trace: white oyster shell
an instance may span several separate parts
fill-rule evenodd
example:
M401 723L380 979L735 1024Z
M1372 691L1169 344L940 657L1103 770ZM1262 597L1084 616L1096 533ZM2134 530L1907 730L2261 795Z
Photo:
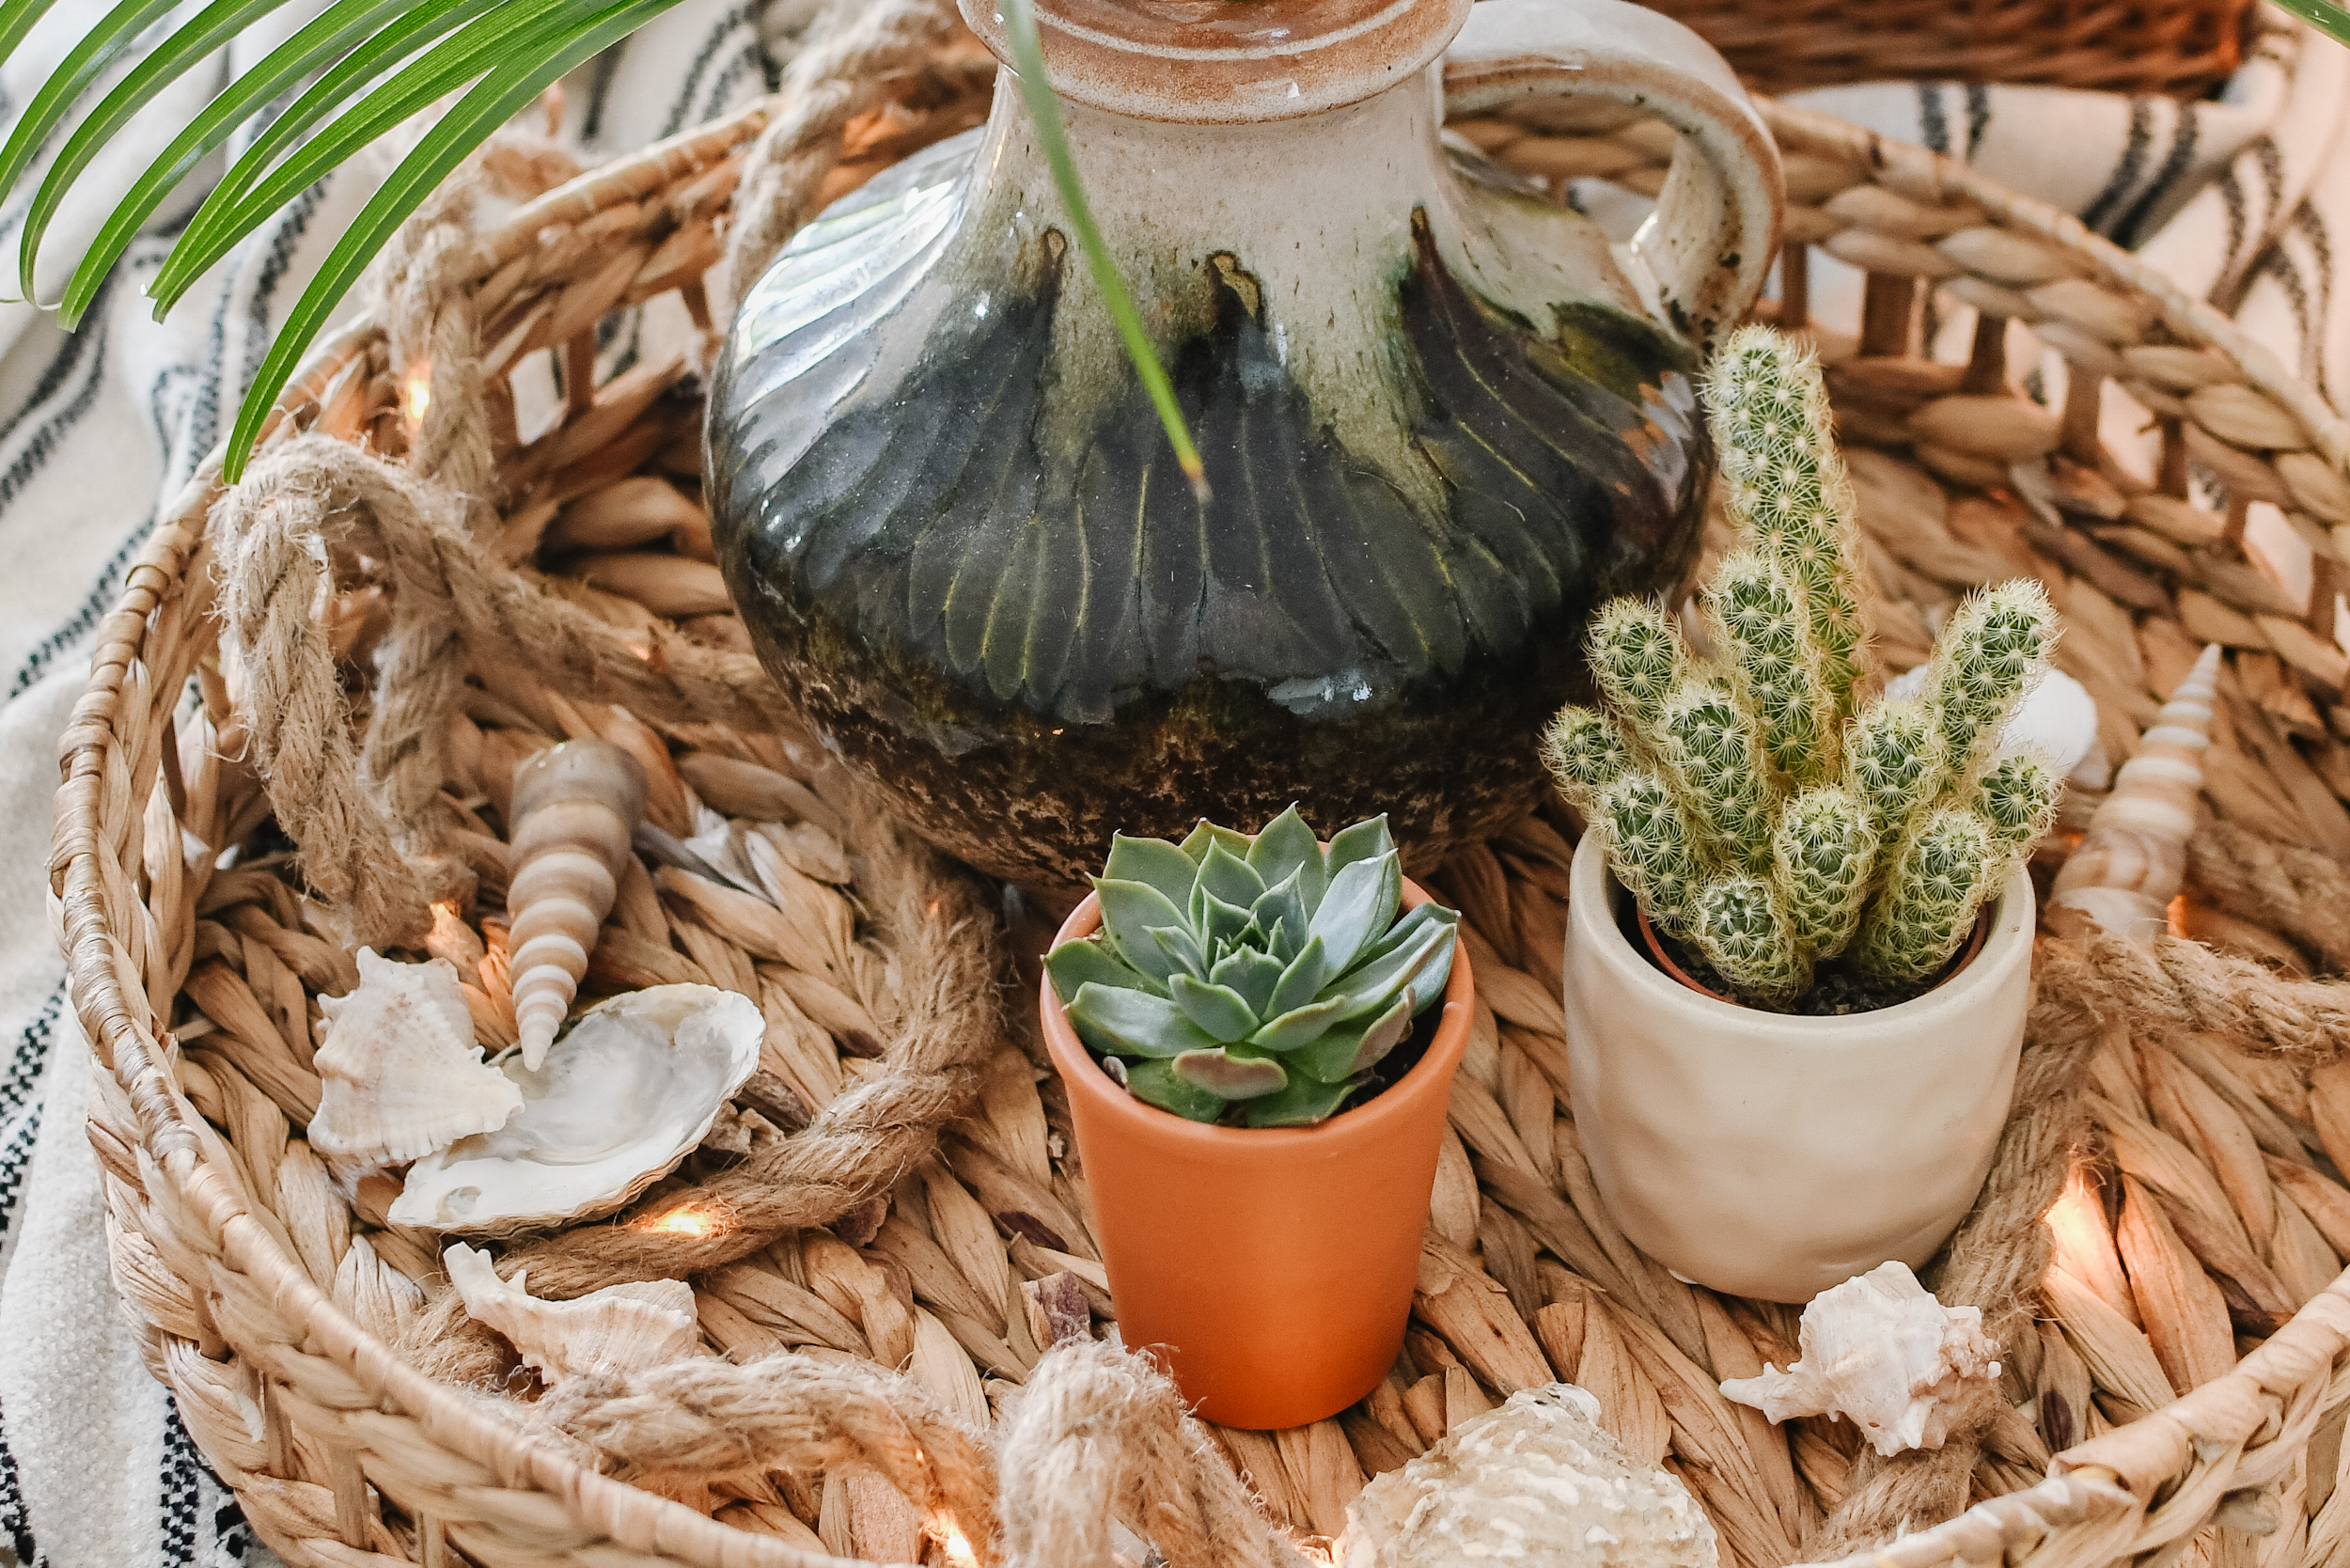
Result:
M1804 1310L1799 1330L1800 1358L1782 1372L1768 1365L1758 1377L1722 1382L1725 1397L1761 1409L1774 1424L1796 1417L1828 1414L1851 1419L1881 1455L1943 1445L1952 1419L1973 1386L1987 1385L1999 1377L1998 1346L1983 1334L1979 1308L1945 1308L1920 1285L1908 1266L1895 1260L1820 1294Z
M1634 1462L1598 1423L1599 1402L1582 1388L1557 1384L1518 1391L1498 1408L1464 1421L1426 1453L1370 1482L1348 1508L1348 1527L1334 1554L1341 1568L1458 1568L1470 1562L1505 1561L1516 1568L1713 1568L1719 1559L1716 1535L1704 1513L1676 1476Z
M677 1279L611 1286L571 1300L541 1300L526 1294L526 1271L518 1271L510 1282L498 1278L489 1254L458 1243L443 1254L448 1274L472 1317L506 1338L550 1387L569 1376L592 1371L625 1372L663 1365L698 1353L700 1339L691 1286Z
M455 969L444 960L401 964L363 948L356 956L360 985L345 996L319 998L326 1021L325 1039L314 1060L322 1084L319 1107L307 1129L312 1147L345 1179L425 1156L461 1138L500 1128L524 1104L521 1089L483 1059Z
M600 1216L619 1209L683 1160L705 1137L720 1109L757 1067L764 1026L758 1007L737 993L682 983L624 994L594 1006L553 1046L539 1072L524 1069L518 1049L502 1054L495 1064L521 1090L523 1107L502 1127L462 1139L414 1165L388 1215L392 1223L469 1233L502 1234Z

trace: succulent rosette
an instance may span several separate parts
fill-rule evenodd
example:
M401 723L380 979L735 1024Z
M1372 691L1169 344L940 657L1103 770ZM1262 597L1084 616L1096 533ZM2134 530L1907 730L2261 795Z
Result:
M1402 913L1401 862L1383 816L1353 825L1322 845L1292 805L1254 838L1203 822L1181 843L1119 835L1096 886L1104 921L1095 934L1061 944L1045 957L1045 968L1075 1030L1140 1100L1197 1121L1241 1121L1253 1127L1312 1125L1336 1113L1444 993L1451 970L1459 915L1431 901Z

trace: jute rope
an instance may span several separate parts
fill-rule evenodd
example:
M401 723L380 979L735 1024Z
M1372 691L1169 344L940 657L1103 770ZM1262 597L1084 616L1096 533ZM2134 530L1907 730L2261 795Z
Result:
M2006 1124L1982 1192L1959 1231L1926 1272L1924 1281L1945 1304L1978 1306L1988 1336L2005 1344L2032 1332L2036 1292L2048 1265L2051 1242L2042 1219L2059 1199L2089 1122L2080 1090L2088 1063L2118 999L2081 948L2052 940L2042 947L2040 976ZM1984 1435L2002 1403L1995 1387L1984 1386L1940 1448L1883 1458L1866 1448L1853 1468L1851 1489L1805 1548L1813 1561L1844 1557L1963 1513Z
M1004 1551L1013 1568L1092 1568L1114 1560L1109 1522L1115 1517L1154 1544L1170 1568L1303 1568L1303 1560L1283 1537L1272 1532L1199 1424L1185 1412L1175 1386L1147 1362L1104 1342L1066 1343L1048 1354L1032 1372L998 1442Z
M345 442L312 432L264 454L213 510L210 525L222 579L223 614L244 669L252 762L267 783L278 820L296 843L344 846L340 861L305 860L311 887L348 921L351 944L400 945L430 927L430 903L462 890L453 859L442 848L443 738L468 665L458 657L411 657L402 645L414 638L446 653L450 624L471 652L535 672L550 686L583 698L622 704L643 717L758 729L794 724L781 697L752 657L695 644L664 625L650 629L650 657L593 615L541 588L532 575L501 563L471 537L462 505L443 489ZM402 603L429 603L446 613L412 617L390 633L382 664L402 680L379 682L367 756L381 771L363 768L327 639L314 612L330 588L330 553L340 544L361 546L386 570Z
M738 301L794 232L814 216L822 181L840 159L843 132L851 120L878 104L892 80L919 65L960 26L953 0L834 0L814 37L786 67L776 114L746 154L728 245L728 274Z
M2159 1038L2172 1032L2216 1033L2244 1051L2290 1058L2307 1066L2331 1059L2350 1046L2350 986L2331 982L2291 980L2253 961L2218 953L2200 944L2165 935L2150 946L2104 935L2086 946L2083 980L2108 1016L2127 1019L2134 1032Z
M2190 884L2224 910L2280 932L2311 949L2329 970L2339 972L2350 967L2350 871L2332 856L2313 849L2270 839L2237 823L2217 819L2200 830L2187 845Z
M869 1466L893 1484L924 1514L953 1517L984 1560L991 1556L997 1492L995 1467L979 1435L944 1410L911 1378L862 1361L827 1361L786 1351L740 1365L706 1356L629 1374L588 1374L562 1381L532 1408L532 1419L585 1444L602 1470L640 1487L707 1509L713 1490L730 1485L755 1493L770 1471L824 1472L851 1463Z

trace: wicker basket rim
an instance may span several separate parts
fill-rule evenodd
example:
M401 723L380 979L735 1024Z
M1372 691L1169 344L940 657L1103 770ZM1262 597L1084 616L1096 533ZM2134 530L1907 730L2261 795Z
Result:
M694 1560L800 1568L835 1561L729 1528L687 1508L603 1476L532 1437L519 1422L423 1375L344 1314L290 1259L212 1169L194 1125L200 1119L163 1065L171 1047L113 930L123 887L109 878L97 842L110 752L133 666L142 658L153 611L181 594L193 615L210 609L206 517L222 493L223 448L214 450L188 481L127 574L125 589L95 636L91 676L62 739L52 884L75 1004L94 1050L128 1096L143 1133L142 1164L154 1161L200 1204L203 1229L235 1265L298 1307L312 1340L365 1389L417 1419L432 1436L505 1484L525 1483L564 1499L577 1520L638 1551L676 1552ZM2228 319L2061 211L2005 190L1947 158L1810 111L1758 100L1780 148L1846 160L1919 199L1966 198L2004 224L2030 231L2084 258L2104 280L2154 300L2172 332L2226 354L2252 385L2287 408L2335 467L2350 466L2350 427ZM475 285L541 243L547 229L581 222L717 164L760 133L769 118L763 105L674 137L580 177L520 208L475 243L465 270ZM2288 1386L2309 1368L2350 1342L2350 1305L2325 1292L2243 1364L2266 1388ZM265 442L382 335L377 321L362 313L316 348L261 427ZM2113 1504L2112 1473L2099 1466L2064 1475L1999 1501L2075 1515ZM1975 1543L1967 1514L1899 1542L1893 1555L1921 1564L1948 1560L1956 1542ZM2158 1421L2198 1431L2199 1390L2153 1414Z

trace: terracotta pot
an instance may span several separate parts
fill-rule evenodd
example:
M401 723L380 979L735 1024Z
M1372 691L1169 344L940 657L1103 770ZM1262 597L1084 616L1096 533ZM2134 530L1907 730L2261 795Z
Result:
M1077 1038L1048 979L1040 985L1046 1043L1066 1088L1123 1342L1156 1355L1201 1416L1224 1425L1271 1431L1325 1419L1365 1396L1385 1375L1402 1347L1454 1073L1465 1049L1475 1000L1466 944L1457 949L1434 1040L1405 1077L1371 1101L1309 1129L1226 1128L1190 1121L1135 1099L1096 1063ZM1100 924L1098 900L1089 894L1061 927L1055 944L1090 934ZM1409 909L1429 897L1406 880L1402 902Z
M1796 1304L1890 1259L1920 1267L1964 1218L1985 1179L2009 1106L2029 995L2035 900L2028 873L2019 867L1994 905L1981 952L1935 991L1892 1008L1841 1017L1799 1017L1755 1011L1697 992L1663 973L1625 937L1615 917L1621 897L1596 836L1586 835L1573 864L1564 988L1572 1093L1578 1133L1602 1198L1625 1235L1678 1276L1726 1293Z

